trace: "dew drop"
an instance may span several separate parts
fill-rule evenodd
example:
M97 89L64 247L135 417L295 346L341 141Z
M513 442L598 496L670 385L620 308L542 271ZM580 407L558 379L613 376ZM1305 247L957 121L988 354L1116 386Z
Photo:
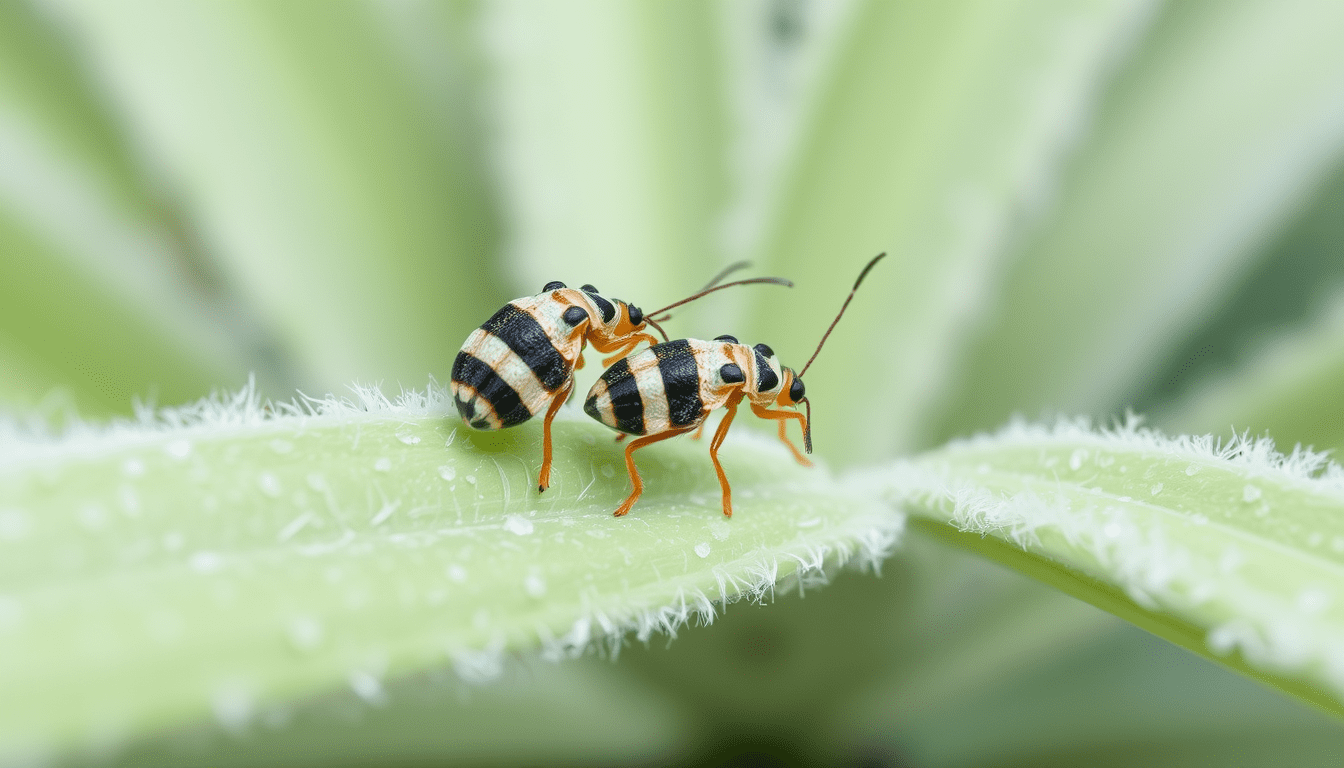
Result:
M408 430L404 430L396 432L396 438L405 445L415 445L421 442L421 438Z
M1113 522L1106 524L1103 528L1103 532L1106 537L1112 539L1118 539L1122 534L1123 530L1120 524Z
M616 470L614 465L608 463L603 465L600 471L603 476L607 478L611 478L615 476Z
M1331 542L1331 549L1336 552L1344 552L1344 536L1339 536L1337 535L1332 537Z
M292 442L278 438L270 441L269 445L272 451L277 454L283 455L291 453L295 447Z
M1205 515L1201 513L1198 513L1191 515L1190 519L1193 524L1202 526L1207 524L1209 522L1209 518Z
M455 564L448 566L447 573L450 580L457 583L462 583L466 581L468 576L467 572L462 566Z
M1308 536L1307 541L1308 545L1312 547L1319 547L1324 541L1324 535L1319 532L1313 532Z
M711 545L705 541L696 545L694 549L695 554L702 558L707 558L711 552Z
M257 484L262 493L271 498L278 498L282 492L281 484L277 476L268 471L260 473L257 479Z
M443 465L438 468L439 477L446 481L451 481L455 479L456 475L455 469L451 466L447 465Z
M305 479L307 484L310 489L316 492L321 492L327 490L327 484L324 477L318 473L309 473Z
M810 519L801 520L796 523L796 527L803 528L812 528L821 525L823 519L819 518L808 518Z
M467 475L464 479L468 484L475 485L477 482L477 478L473 475Z
M145 465L143 461L137 458L130 458L125 461L122 466L123 473L128 477L138 477L143 475L145 471Z
M731 533L732 527L726 520L720 519L709 524L709 531L715 540L722 541L727 539ZM799 522L798 527L808 527ZM819 523L821 519L816 519L814 524Z
M507 515L503 526L505 530L520 536L533 534L534 526L530 520L517 515Z
M1248 503L1252 503L1259 500L1263 494L1260 488L1253 485L1248 484L1244 486L1242 496L1244 502Z
M379 472L387 472L391 470L392 464L390 458L384 457L377 460L374 465L374 469Z
M183 438L169 442L165 447L165 452L172 458L178 460L184 459L191 453L191 443Z
M1159 495L1163 489L1163 483L1160 482L1153 485L1150 489L1150 495L1155 496Z
M1194 463L1189 463L1185 470L1185 474L1188 476L1193 476L1201 471L1201 467Z
M534 574L530 574L524 580L524 589L527 595L535 599L539 599L544 597L547 590L547 586L545 581L541 576Z
M1069 459L1069 468L1074 471L1079 470L1089 455L1088 451L1084 449L1075 449L1072 453Z
M165 533L162 538L162 544L164 549L170 552L174 552L182 548L185 542L184 536L179 532L173 532Z

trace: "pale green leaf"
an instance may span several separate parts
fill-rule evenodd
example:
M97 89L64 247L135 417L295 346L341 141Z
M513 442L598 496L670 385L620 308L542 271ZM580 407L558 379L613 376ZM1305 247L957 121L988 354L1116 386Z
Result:
M801 469L777 441L747 436L727 443L721 455L734 488L734 517L725 520L706 443L686 439L638 453L647 491L627 518L610 515L627 492L621 447L606 429L577 416L557 420L554 485L542 496L535 491L541 425L483 434L462 427L441 389L389 403L372 390L358 390L358 405L316 402L309 413L287 406L260 407L249 390L235 397L159 414L154 424L126 425L45 441L10 435L0 445L0 689L0 750L36 754L132 736L212 716L228 729L245 728L288 700L348 687L372 703L382 700L384 679L449 666L469 681L496 677L508 649L539 649L544 658L561 658L676 629L690 620L709 621L722 602L765 595L779 583L805 583L853 556L870 564L887 551L902 523L884 505L851 495L822 468Z
M1337 34L1344 24L1344 5L1333 3L1278 4L1213 0L1169 3L1100 106L1092 135L1063 180L1050 217L1002 280L979 338L967 347L938 413L930 415L922 442L925 446L1002 421L1015 411L1034 417L1043 409L1109 412L1146 377L1251 261L1265 234L1285 222L1334 168L1344 144L1344 102L1339 97L1344 61Z
M484 4L483 32L491 63L492 109L499 131L494 142L505 202L514 226L507 248L513 264L514 288L532 292L551 279L587 283L646 308L682 297L657 290L686 275L692 288L718 271L722 258L714 237L717 211L724 194L723 106L718 81L721 66L710 3L673 1L634 3L608 1L577 4L542 4L499 1Z
M1263 680L1339 715L1344 707L1344 471L1313 453L1275 454L1270 440L1237 441L1218 449L1209 438L1167 439L1131 424L1100 434L1068 422L1052 430L1016 425L997 435L956 443L890 468L870 471L860 479L876 484L917 518L916 526L1044 580L1205 656Z
M1147 2L1046 2L979 4L869 2L857 8L816 95L786 172L763 176L761 184L783 176L762 241L751 245L771 270L800 282L795 296L751 295L757 309L752 339L769 343L791 366L802 367L865 260L884 250L890 256L872 276L806 384L821 424L849 437L835 454L852 461L869 455L889 455L914 448L917 424L944 388L963 335L981 310L1022 223L1051 198L1059 166L1091 118L1094 102L1119 57L1151 13ZM856 377L868 382L868 393L860 396L852 386ZM768 137L747 132L741 140L762 142ZM835 362L864 360L861 369ZM740 205L752 201L749 187Z
M495 248L497 227L478 163L469 160L473 136L452 133L438 112L426 107L409 71L416 67L398 35L371 9L361 4L82 2L71 0L57 6L137 137L183 199L226 282L260 318L304 384L325 392L355 378L414 381L447 369L458 344L442 334L479 323L508 298L494 264L481 258ZM423 28L428 33L440 20L428 19ZM468 21L450 17L448 27Z
M1247 363L1194 389L1188 397L1167 407L1167 421L1181 428L1225 434L1232 429L1271 434L1281 441L1296 442L1322 450L1344 450L1344 348L1344 300L1338 300L1319 319L1293 333L1260 342L1260 354L1249 354Z

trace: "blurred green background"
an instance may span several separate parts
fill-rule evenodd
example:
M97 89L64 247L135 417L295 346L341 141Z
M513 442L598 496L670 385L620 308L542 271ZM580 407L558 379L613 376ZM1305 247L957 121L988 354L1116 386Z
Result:
M551 280L588 283L648 309L680 299L734 259L795 280L793 291L743 288L689 306L668 325L673 335L766 341L795 368L807 358L863 262L888 250L808 378L818 452L837 467L876 462L1000 425L1011 415L1087 414L1106 419L1132 407L1169 432L1268 433L1282 445L1344 446L1344 5L1333 0L1108 0L617 2L0 2L0 412L42 424L130 415L136 401L175 405L256 376L265 395L344 393L352 381L412 388L443 380L464 337L502 304ZM742 607L670 644L556 666L522 658L502 683L482 690L422 679L402 682L379 711L334 696L299 707L293 722L241 736L203 727L129 746L127 764L840 764L861 765L1334 764L1344 727L1066 597L913 536L880 580L848 574L804 601L785 595L769 608Z

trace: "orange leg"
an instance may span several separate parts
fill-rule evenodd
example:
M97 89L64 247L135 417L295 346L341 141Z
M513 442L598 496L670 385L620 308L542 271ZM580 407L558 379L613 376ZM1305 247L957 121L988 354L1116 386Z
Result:
M564 389L557 393L549 407L543 423L543 463L540 471L538 487L539 493L543 492L549 487L552 459L552 449L551 426L554 417L561 406L572 392L574 379L570 378Z
M582 352L580 352L573 369L575 371L583 369L585 362L584 357Z
M726 438L726 434L735 416L736 410L744 394L740 390L725 403L726 412L710 443L710 456L716 471L722 490L722 501L724 516L732 516L731 501L731 490L725 473L717 456L718 449Z
M628 435L625 433L618 433L615 438L615 442L620 442L624 440Z
M625 457L627 468L633 487L631 494L615 511L614 516L620 517L626 515L642 493L643 485L632 458L632 453L641 447L682 434L689 430L681 429L645 436L632 441L628 445L625 451Z
M702 420L699 426L696 430L692 436L692 439L697 440L701 439L707 422L707 418Z
M786 434L787 419L797 419L806 431L807 424L804 415L795 411L770 410L752 403L752 411L761 418L779 420L779 437L791 450L797 461L804 466L812 466L812 462L790 441Z
M590 342L594 349L602 353L614 353L602 361L603 368L608 367L616 361L626 356L641 342L646 341L651 345L658 343L658 339L648 334L638 333L625 340L606 345L594 339Z

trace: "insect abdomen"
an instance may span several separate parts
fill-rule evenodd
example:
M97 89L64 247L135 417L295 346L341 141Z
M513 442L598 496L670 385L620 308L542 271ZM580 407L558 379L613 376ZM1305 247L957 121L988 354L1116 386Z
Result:
M545 409L555 391L569 379L573 368L557 350L551 336L570 332L568 328L547 328L556 322L541 312L542 321L515 302L505 306L469 336L454 362L451 377L451 387L458 413L473 428L486 430L510 427L524 422Z
M644 351L618 361L604 372L589 394L584 407L586 413L607 426L633 435L656 434L672 429L681 429L696 423L704 416L704 408L699 389L699 374L694 355L686 340L678 340L655 345Z

